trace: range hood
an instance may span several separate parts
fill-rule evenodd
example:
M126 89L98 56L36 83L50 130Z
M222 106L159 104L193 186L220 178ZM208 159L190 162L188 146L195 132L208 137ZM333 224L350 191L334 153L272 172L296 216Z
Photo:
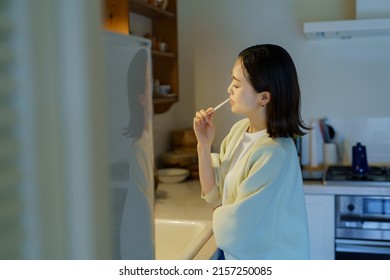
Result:
M356 37L373 36L377 36L390 35L390 18L377 18L373 19L364 19L348 20L336 21L314 22L308 22L304 23L303 29L305 34L308 39L329 39L334 38L347 39Z

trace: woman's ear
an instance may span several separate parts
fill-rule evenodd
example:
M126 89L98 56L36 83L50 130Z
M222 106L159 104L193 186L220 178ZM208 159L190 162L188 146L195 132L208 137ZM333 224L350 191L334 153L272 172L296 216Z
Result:
M258 100L260 101L258 101L260 106L262 107L271 101L271 96L270 92L266 91L264 91L258 94L259 95Z

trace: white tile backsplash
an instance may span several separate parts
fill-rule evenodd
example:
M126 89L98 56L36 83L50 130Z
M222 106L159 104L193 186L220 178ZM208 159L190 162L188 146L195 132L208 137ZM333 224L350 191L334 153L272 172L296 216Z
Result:
M338 145L342 164L351 164L352 160L352 147L358 142L366 146L367 153L367 157L369 164L390 164L390 117L377 117L379 118L345 119L333 119L329 118L328 123L336 130L336 141Z

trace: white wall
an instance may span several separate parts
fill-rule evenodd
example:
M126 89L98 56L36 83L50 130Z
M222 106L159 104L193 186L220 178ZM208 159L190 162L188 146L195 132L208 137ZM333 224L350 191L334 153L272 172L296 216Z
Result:
M240 50L254 44L269 43L279 44L287 49L295 61L299 76L302 94L302 116L307 122L312 118L323 117L348 119L378 117L390 117L390 93L390 37L376 37L345 40L332 40L310 41L305 38L302 30L304 21L318 21L352 19L355 17L355 4L353 0L281 0L277 1L257 0L178 0L178 10L180 74L180 84L181 100L174 109L176 126L191 126L193 114L197 109L217 104L226 97L226 89L230 80L230 70ZM217 128L215 146L217 147L234 121L240 118L232 114L227 106L217 113L216 120Z

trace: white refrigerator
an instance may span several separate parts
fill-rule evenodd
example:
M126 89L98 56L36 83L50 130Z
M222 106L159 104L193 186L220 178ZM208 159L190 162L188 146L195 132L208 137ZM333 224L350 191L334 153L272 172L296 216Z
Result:
M110 173L110 184L112 199L111 215L112 219L113 253L113 259L155 259L154 238L154 162L152 124L153 109L152 104L151 45L150 40L135 36L105 32L106 54L107 99L109 111L108 131L109 135L109 160L108 165Z

